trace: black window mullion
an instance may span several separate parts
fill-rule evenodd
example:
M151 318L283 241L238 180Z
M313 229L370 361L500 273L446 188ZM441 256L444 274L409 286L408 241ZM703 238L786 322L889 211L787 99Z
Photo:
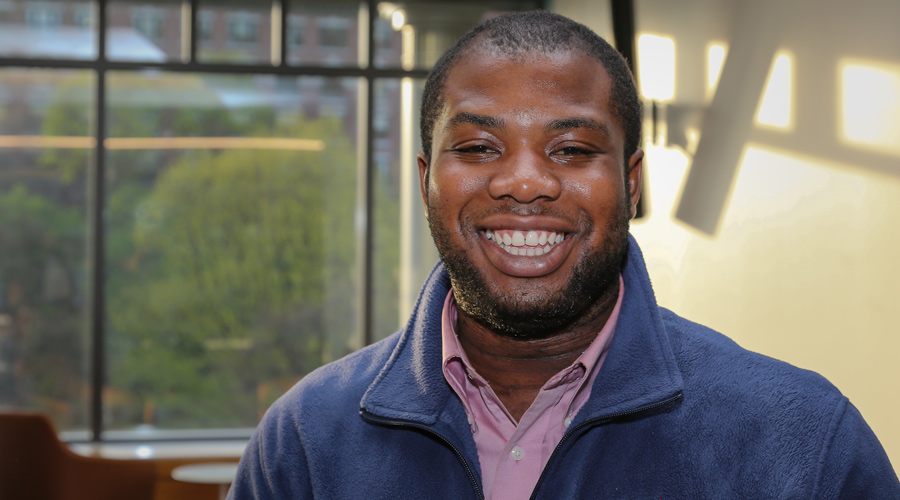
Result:
M90 364L91 376L90 407L89 416L92 441L100 441L103 429L103 389L106 375L105 356L105 330L104 247L105 243L103 218L104 204L105 155L104 142L105 137L106 79L106 72L103 67L106 60L106 0L97 0L97 48L96 89L94 113L95 135L96 140L93 163L88 176L88 254L90 269L88 332L90 336L91 353Z
M612 0L610 4L613 31L615 46L625 59L633 75L637 80L636 63L636 35L634 5L633 0ZM645 214L645 202L648 198L648 192L646 184L642 179L642 195L637 204L635 219L643 218ZM653 120L654 126L657 120Z
M281 14L280 19L280 38L279 42L280 46L280 57L279 66L284 67L287 65L288 50L287 43L287 34L288 24L287 20L290 7L290 0L280 0L280 10Z
M365 163L365 174L359 182L365 182L364 211L365 215L364 234L364 253L361 274L362 278L361 282L362 296L361 311L363 327L363 345L370 345L374 339L373 324L373 283L374 219L374 163L373 159L374 141L374 109L375 75L372 71L375 57L374 29L377 10L377 0L368 0L367 7L367 63L365 68L367 89L366 116Z
M198 25L198 20L199 0L190 0L190 9L189 16L190 14L189 53L189 63L194 65L197 61L197 51L198 33L197 29Z

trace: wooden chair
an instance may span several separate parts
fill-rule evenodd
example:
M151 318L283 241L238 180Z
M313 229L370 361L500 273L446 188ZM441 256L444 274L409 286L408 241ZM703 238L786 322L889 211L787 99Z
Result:
M83 457L72 452L58 438L48 418L39 414L13 413L0 413L0 500L152 500L156 477L156 468L152 462L137 460L124 460Z

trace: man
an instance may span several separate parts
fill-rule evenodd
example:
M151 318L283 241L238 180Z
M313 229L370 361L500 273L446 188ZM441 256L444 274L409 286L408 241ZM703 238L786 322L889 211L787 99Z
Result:
M658 499L738 498L899 499L900 484L880 444L850 402L820 376L741 349L727 338L657 307L638 245L627 233L641 187L640 106L630 73L618 53L584 26L549 13L520 13L489 20L463 37L437 63L422 94L422 150L418 161L425 212L442 259L425 284L416 309L403 331L310 374L270 409L250 443L231 492L233 499L325 498Z

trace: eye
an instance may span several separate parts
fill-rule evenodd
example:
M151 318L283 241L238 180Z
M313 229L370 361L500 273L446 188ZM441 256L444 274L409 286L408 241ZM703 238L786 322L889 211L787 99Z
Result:
M568 156L591 155L595 153L594 151L587 149L574 146L568 146L553 152L554 155Z
M478 154L484 154L496 152L493 149L485 145L472 145L454 149L454 151L459 153Z

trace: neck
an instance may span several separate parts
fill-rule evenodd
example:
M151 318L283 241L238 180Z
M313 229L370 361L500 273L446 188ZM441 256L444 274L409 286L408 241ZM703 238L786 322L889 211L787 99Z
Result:
M540 390L550 378L577 360L596 337L608 320L617 301L620 283L616 279L609 291L581 319L565 330L544 338L534 339L519 339L493 331L459 309L456 329L460 344L476 371L490 383L492 389L512 416L518 421L533 402Z

